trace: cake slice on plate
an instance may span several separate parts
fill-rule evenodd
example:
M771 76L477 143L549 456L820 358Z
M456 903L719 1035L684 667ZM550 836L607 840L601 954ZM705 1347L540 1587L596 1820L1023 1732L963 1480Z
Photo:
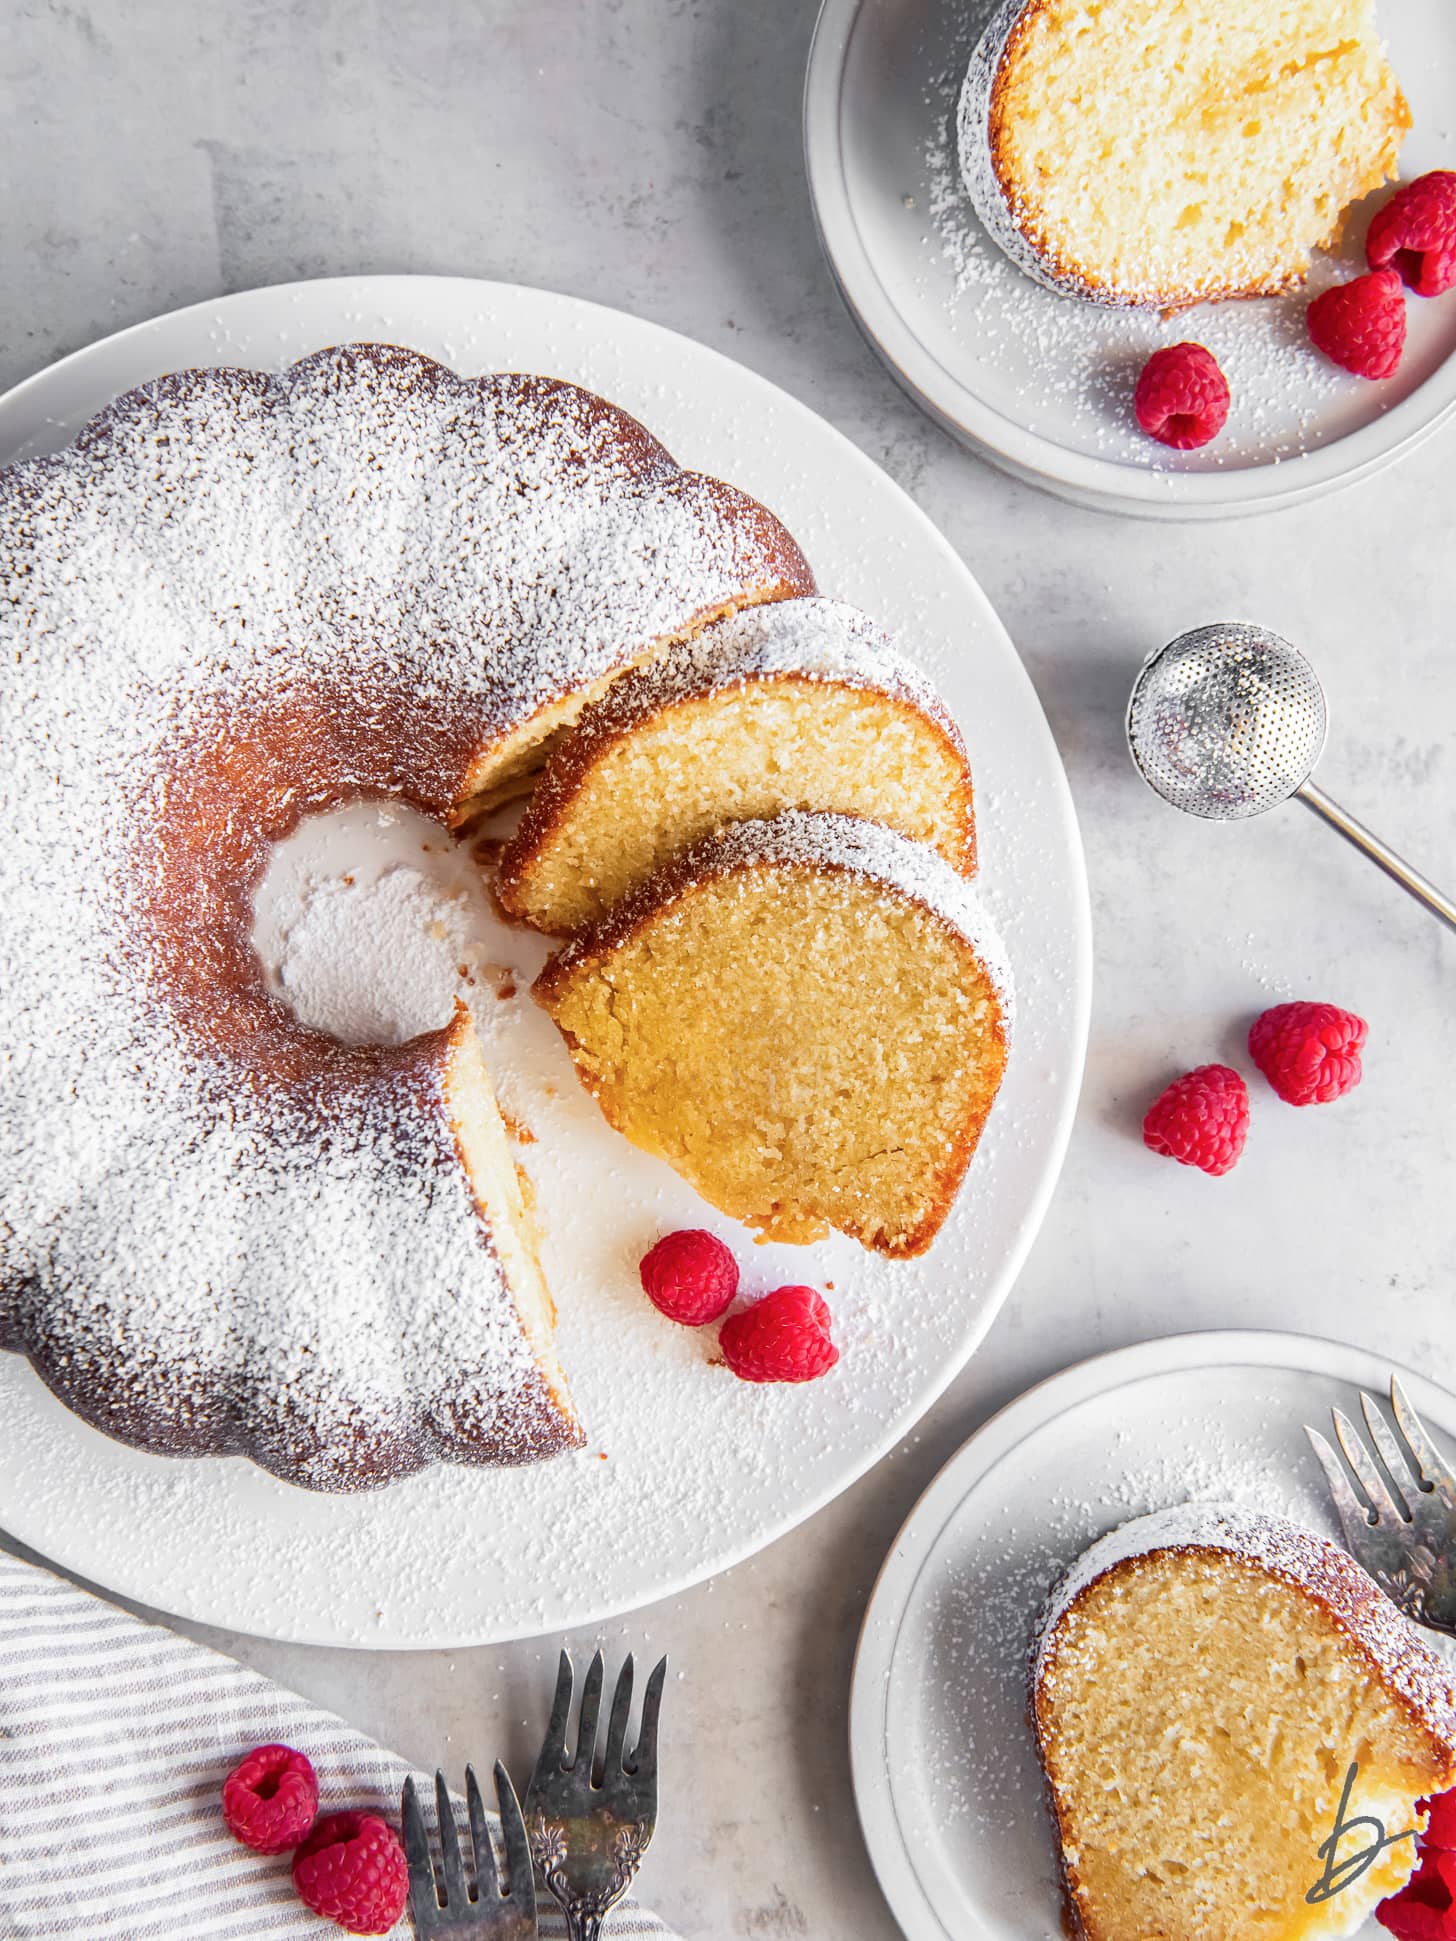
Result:
M945 1219L998 1091L1006 1059L1009 983L1000 946L971 885L932 848L864 819L793 811L736 825L690 850L617 904L600 925L579 935L542 970L534 993L562 1030L581 1079L612 1124L638 1145L666 1159L716 1207L779 1240L810 1241L833 1226L888 1257L923 1253Z
M970 62L960 108L960 159L967 187L992 237L1022 270L1057 290L1099 302L1177 309L1206 299L1274 294L1304 279L1312 251L1335 243L1350 205L1394 176L1410 112L1380 42L1373 0L1004 0Z
M681 849L725 823L770 816L786 809L824 810L868 816L936 846L953 866L968 873L975 866L971 780L962 736L930 684L867 616L836 600L801 597L737 614L621 679L586 710L547 766L516 836L503 853L498 895L508 912L547 932L569 932L600 918L613 902Z
M1130 1522L1091 1548L1053 1595L1032 1669L1033 1721L1060 1839L1062 1870L1075 1932L1092 1941L1302 1941L1354 1933L1379 1901L1399 1889L1415 1868L1423 1801L1456 1780L1456 1696L1445 1664L1343 1549L1279 1517L1187 1504Z

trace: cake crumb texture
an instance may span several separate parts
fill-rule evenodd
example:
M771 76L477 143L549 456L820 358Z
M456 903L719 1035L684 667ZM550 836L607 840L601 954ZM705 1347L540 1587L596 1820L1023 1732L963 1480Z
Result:
M969 186L993 234L1023 266L1059 288L1097 300L1176 308L1210 298L1274 294L1303 280L1313 251L1336 243L1349 206L1394 177L1410 113L1380 41L1373 0L1046 0L1010 0L993 21L972 63L962 104L962 159Z

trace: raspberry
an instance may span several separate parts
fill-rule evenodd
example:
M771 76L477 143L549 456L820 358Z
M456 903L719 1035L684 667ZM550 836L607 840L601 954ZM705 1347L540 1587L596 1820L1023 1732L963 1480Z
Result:
M1202 345L1187 342L1155 351L1143 367L1134 394L1134 410L1141 428L1161 443L1180 450L1200 447L1214 438L1223 427L1229 412L1230 394L1227 382L1214 356Z
M408 1887L407 1863L400 1841L390 1826L377 1815L345 1810L320 1819L293 1859L292 1876L296 1891L307 1907L356 1935L386 1934L400 1917L405 1905Z
M668 1318L689 1326L700 1326L719 1318L731 1304L738 1290L739 1272L734 1256L724 1243L706 1230L681 1230L662 1237L643 1258L639 1268L643 1287L651 1303Z
M1326 290L1309 303L1306 313L1307 331L1314 345L1336 364L1355 375L1372 379L1389 378L1399 366L1405 340L1406 320L1399 273L1389 268L1372 272Z
M822 1376L837 1363L840 1354L830 1338L831 1314L817 1291L807 1286L786 1286L778 1289L726 1320L718 1338L726 1363L739 1378L752 1382L806 1382Z
M1250 1119L1247 1088L1241 1076L1229 1067L1212 1063L1184 1074L1167 1087L1146 1114L1143 1129L1144 1143L1150 1150L1219 1177L1232 1169L1243 1149Z
M1456 284L1456 171L1436 169L1400 187L1374 216L1367 235L1366 258L1371 270L1394 269L1408 287L1422 297L1438 296Z
M1420 1837L1423 1848L1434 1848L1456 1852L1456 1788L1417 1803L1430 1809L1426 1832Z
M270 1744L253 1749L230 1773L222 1787L222 1810L227 1827L239 1841L256 1852L269 1855L279 1854L297 1845L313 1827L318 1805L318 1782L309 1759L283 1744Z
M1255 1064L1281 1099L1296 1106L1331 1102L1359 1084L1362 1074L1360 1054L1368 1033L1365 1020L1329 1003L1295 1002L1276 1006L1260 1014L1249 1031L1249 1050Z
M1428 1847L1415 1874L1399 1893L1380 1902L1376 1909L1376 1919L1401 1941L1456 1941L1456 1854Z

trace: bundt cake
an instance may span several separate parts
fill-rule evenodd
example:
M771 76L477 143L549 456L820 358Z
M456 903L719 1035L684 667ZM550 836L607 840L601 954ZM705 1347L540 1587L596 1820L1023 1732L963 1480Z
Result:
M565 1037L579 1076L617 1130L674 1166L713 1205L777 1240L810 1241L833 1226L888 1257L912 1256L928 1248L967 1169L1003 1074L1010 984L1001 948L970 884L934 849L865 819L790 810L772 819L736 823L683 853L550 960L533 988Z
M1023 271L1055 290L1099 302L1176 309L1207 299L1271 294L1303 280L1312 251L1336 242L1348 206L1392 177L1411 115L1381 45L1370 0L1099 0L1005 0L994 13L970 63L959 109L961 173L990 236Z
M1186 1505L1134 1520L1089 1549L1053 1595L1033 1664L1033 1722L1058 1830L1069 1911L1083 1941L1297 1941L1353 1933L1378 1901L1398 1888L1414 1870L1420 1802L1456 1780L1456 1694L1444 1663L1342 1548L1279 1517L1204 1505ZM1356 1859L1374 1849L1367 1871Z
M351 1046L304 1027L269 993L250 939L253 895L272 844L308 815L359 797L396 797L449 824L519 785L547 743L613 676L738 607L814 590L806 564L783 526L744 494L679 467L636 421L583 389L530 375L465 379L405 349L356 344L319 353L276 377L241 370L183 371L120 398L67 450L0 474L0 900L7 927L0 991L0 1337L84 1418L119 1438L173 1454L245 1453L288 1480L330 1490L373 1486L432 1462L511 1463L548 1456L581 1440L550 1345L551 1311L481 1052L465 1019L397 1047Z
M975 866L970 773L961 736L932 687L867 617L841 602L817 598L776 602L718 622L667 655L624 676L585 710L546 766L516 836L502 856L498 893L506 911L548 932L571 932L601 917L617 899L683 848L727 822L767 817L786 809L837 811L873 818L937 847L953 867L968 872Z

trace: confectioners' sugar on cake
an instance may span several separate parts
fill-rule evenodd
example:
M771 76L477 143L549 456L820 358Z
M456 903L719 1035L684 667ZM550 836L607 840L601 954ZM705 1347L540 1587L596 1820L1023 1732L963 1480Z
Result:
M865 819L791 810L770 820L739 822L690 849L615 905L599 925L576 936L542 971L534 991L564 1034L581 1079L617 1130L674 1165L714 1205L778 1240L811 1241L832 1226L891 1258L916 1255L930 1246L964 1177L1001 1082L1007 1051L1011 983L1004 952L973 886L932 848Z
M1052 1594L1030 1670L1033 1718L1059 1836L1064 1879L1075 1930L1089 1941L1131 1941L1154 1932L1170 1941L1306 1941L1354 1932L1378 1900L1399 1888L1417 1863L1413 1832L1425 1823L1418 1803L1456 1780L1456 1696L1448 1666L1342 1548L1282 1518L1242 1508L1188 1503L1136 1519L1089 1548ZM1312 1901L1348 1779L1346 1818L1375 1817L1392 1840L1363 1877ZM1352 1831L1334 1856L1344 1863L1361 1843Z
M306 816L357 797L397 797L447 824L519 785L549 738L619 671L744 604L813 591L795 542L764 508L720 482L682 470L635 420L582 389L532 376L459 377L411 351L359 344L319 353L277 377L239 370L180 372L118 399L68 450L0 473L0 901L7 918L0 1000L0 1343L25 1353L61 1399L109 1433L171 1454L245 1453L291 1480L322 1488L368 1487L437 1460L515 1463L557 1453L582 1439L550 1344L551 1312L516 1171L474 1035L464 1019L398 1046L347 1045L301 1025L267 989L251 940L254 894L272 845Z
M975 867L971 774L960 734L932 686L868 617L842 602L811 598L784 601L731 615L650 664L625 675L586 710L549 762L516 835L502 857L500 896L506 910L547 931L569 932L601 917L614 901L689 844L728 822L771 816L789 808L870 816L936 847L959 870Z
M960 169L979 215L994 240L1024 272L1056 291L1094 301L1176 309L1209 299L1274 294L1303 280L1313 251L1336 243L1349 206L1394 176L1410 114L1380 42L1373 0L1048 0L1004 0L992 18L969 65L959 108Z

